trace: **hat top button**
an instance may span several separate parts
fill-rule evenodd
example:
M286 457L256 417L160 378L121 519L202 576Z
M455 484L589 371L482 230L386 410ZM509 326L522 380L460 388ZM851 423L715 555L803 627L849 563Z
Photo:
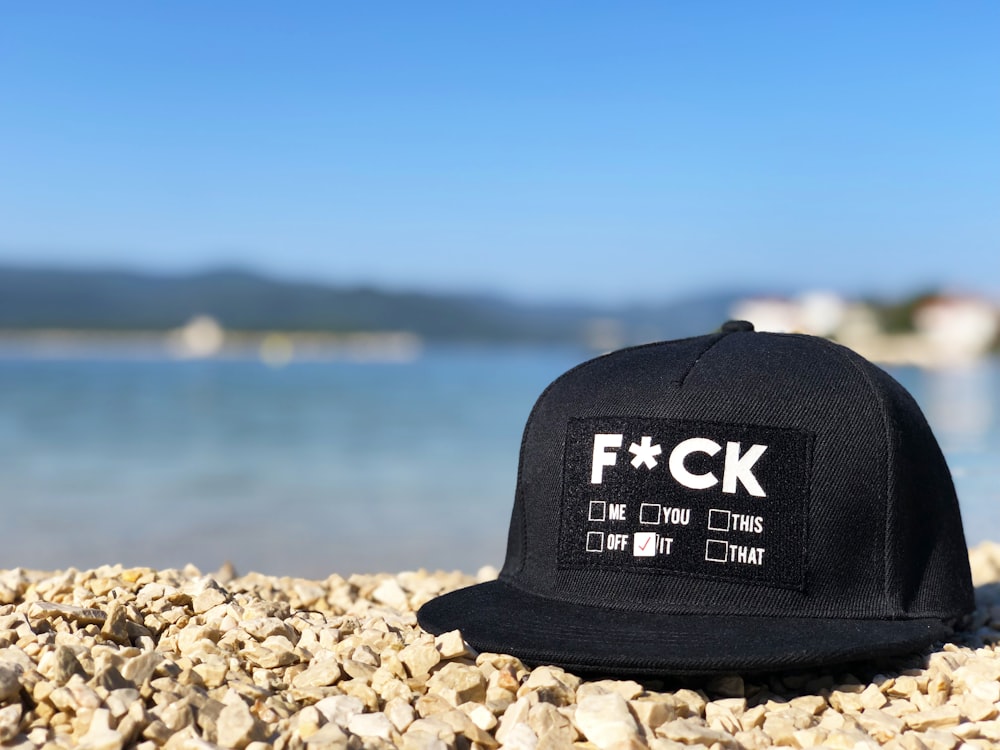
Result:
M741 320L729 320L721 326L721 331L725 333L744 332L754 332L754 326L752 322Z

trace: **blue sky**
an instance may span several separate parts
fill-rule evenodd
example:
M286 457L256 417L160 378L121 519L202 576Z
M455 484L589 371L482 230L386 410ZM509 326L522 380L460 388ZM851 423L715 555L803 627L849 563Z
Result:
M29 3L0 10L0 262L181 271L237 265L289 277L427 290L488 291L526 299L660 300L721 288L832 288L850 293L898 294L935 285L1000 295L1000 5L982 0L957 3L649 2L241 3Z

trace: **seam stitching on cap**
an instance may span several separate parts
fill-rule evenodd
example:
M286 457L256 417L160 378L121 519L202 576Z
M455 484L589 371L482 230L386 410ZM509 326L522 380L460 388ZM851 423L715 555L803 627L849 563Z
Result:
M730 332L722 332L710 341L706 347L698 354L684 373L676 382L679 386L683 386L688 377L696 366L708 352L725 338Z

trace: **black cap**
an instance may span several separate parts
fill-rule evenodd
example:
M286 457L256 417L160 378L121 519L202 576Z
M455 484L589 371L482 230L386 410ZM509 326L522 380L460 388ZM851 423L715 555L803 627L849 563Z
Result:
M425 604L418 613L419 624L435 634L456 628L479 651L511 653L527 661L612 674L699 674L770 671L868 659L916 651L949 635L953 622L973 608L968 558L955 491L941 451L917 404L896 380L852 351L823 339L801 335L756 333L748 323L731 322L716 334L619 350L582 364L557 379L539 398L525 427L506 560L498 580L449 593Z

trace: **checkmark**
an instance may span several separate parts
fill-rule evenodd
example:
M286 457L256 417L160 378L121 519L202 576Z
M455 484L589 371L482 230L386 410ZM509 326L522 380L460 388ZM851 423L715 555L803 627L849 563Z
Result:
M635 532L633 536L633 556L638 557L652 557L656 555L657 541L657 532Z

